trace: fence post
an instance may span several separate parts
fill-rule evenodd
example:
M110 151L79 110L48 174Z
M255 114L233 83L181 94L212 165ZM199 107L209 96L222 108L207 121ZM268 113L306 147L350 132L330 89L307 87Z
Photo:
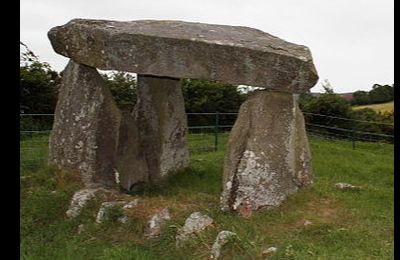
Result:
M351 137L352 135L352 147L354 151L355 149L355 133L354 128L351 133L352 133Z
M219 113L218 110L215 114L215 146L214 148L216 152L218 149L218 132L219 128L218 130L219 126Z

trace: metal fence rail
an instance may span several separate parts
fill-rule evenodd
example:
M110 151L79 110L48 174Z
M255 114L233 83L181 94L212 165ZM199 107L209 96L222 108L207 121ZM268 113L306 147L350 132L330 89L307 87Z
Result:
M385 134L368 131L362 131L354 126L357 124L369 125L381 125L388 127L389 131L393 131L393 124L350 119L305 112L304 113L306 130L308 135L329 140L340 140L349 142L353 149L367 149L361 143L393 144L394 140L393 134ZM189 149L191 153L198 153L212 151L218 151L228 139L229 133L237 117L237 113L233 112L224 113L216 112L214 113L187 113L188 129L188 137ZM49 135L52 127L54 114L20 114L20 169L31 169L38 167L44 163L47 157ZM318 122L311 122L309 117L313 118L320 117L329 119L329 125ZM350 122L352 127L343 127L339 121Z

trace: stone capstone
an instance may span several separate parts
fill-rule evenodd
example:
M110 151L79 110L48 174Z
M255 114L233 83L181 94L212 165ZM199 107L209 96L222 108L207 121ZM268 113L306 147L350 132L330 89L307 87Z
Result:
M131 72L145 75L212 80L220 81L236 85L247 85L256 86L296 93L303 93L315 85L318 78L309 49L305 46L294 44L257 29L240 26L230 26L179 21L145 20L120 22L116 21L82 19L74 19L64 25L55 27L49 31L48 36L54 49L57 53L70 58L79 63L105 70L117 70Z
M227 211L247 212L256 210L264 207L269 208L278 206L288 195L312 184L312 177L311 156L304 124L304 119L293 94L281 92L267 91L257 91L244 102L240 108L238 117L231 132L227 146L227 153L225 158L223 182L223 192L221 198L221 204L222 210Z

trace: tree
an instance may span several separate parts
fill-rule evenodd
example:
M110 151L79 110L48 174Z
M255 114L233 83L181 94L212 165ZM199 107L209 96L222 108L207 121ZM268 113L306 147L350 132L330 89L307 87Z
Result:
M20 42L20 43L25 49L20 58L20 113L53 113L56 105L58 88L61 81L61 77L56 71L52 70L49 64L41 61L39 59L24 43Z
M213 113L218 111L221 112L237 112L241 104L245 99L245 95L240 93L235 86L228 84L203 80L195 80L187 79L182 81L183 94L185 101L185 106L186 112L196 112L200 113L207 112ZM198 116L189 117L189 125L215 125L215 120L214 116L205 115L203 116L198 115ZM227 115L220 115L220 124L229 125L234 125L235 117Z
M371 101L370 100L369 93L365 91L357 91L353 93L353 99L351 100L351 104L354 105L361 105L370 104Z
M394 87L395 86L374 84L371 91L369 92L369 96L372 103L382 103L386 102L391 101L394 99Z
M137 96L136 95L136 87L137 85L135 77L128 73L122 72L114 72L110 75L104 74L102 75L105 80L106 84L109 88L116 102L118 107L122 110L131 111L136 103Z

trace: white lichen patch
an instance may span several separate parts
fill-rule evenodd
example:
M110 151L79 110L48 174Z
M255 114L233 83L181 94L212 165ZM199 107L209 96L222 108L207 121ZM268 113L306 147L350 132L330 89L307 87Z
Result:
M87 188L79 190L73 195L73 196L68 209L66 212L67 217L72 218L78 216L89 201L94 198L97 192L109 192L108 190L101 188Z
M160 235L161 233L161 229L165 222L171 219L171 217L168 208L164 208L151 217L152 218L148 221L148 225L145 233L145 237L149 238L154 238Z
M223 246L229 242L229 238L230 239L234 237L238 235L237 234L233 232L229 231L221 231L217 236L215 241L212 246L211 250L211 254L210 258L213 259L217 259L219 258L221 254L221 250Z
M176 245L177 247L181 246L182 242L183 242L190 238L193 234L198 233L202 231L213 223L213 219L208 216L203 214L199 212L194 212L187 218L183 227L178 230L176 237Z
M268 206L277 206L286 197L280 190L279 179L275 171L271 170L269 165L265 160L265 158L260 158L252 151L246 150L243 154L237 170L237 176L238 186L235 200L232 206L233 209L236 210L243 206L248 207L252 210L255 210L261 207Z

